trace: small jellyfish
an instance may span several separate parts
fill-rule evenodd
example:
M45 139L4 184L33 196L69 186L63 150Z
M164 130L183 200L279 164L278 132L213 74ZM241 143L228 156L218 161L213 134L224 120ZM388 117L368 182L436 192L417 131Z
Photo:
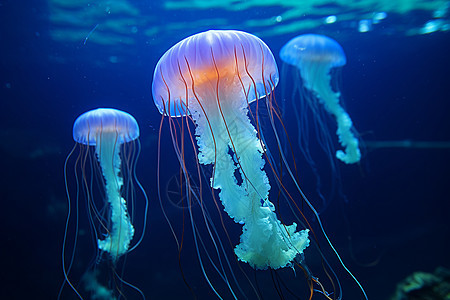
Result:
M353 126L352 121L349 115L340 104L341 92L333 90L331 82L332 78L330 71L334 68L343 67L346 63L346 56L341 46L334 40L326 36L313 34L304 34L296 37L292 39L281 48L280 55L281 59L286 63L295 66L299 71L305 88L312 94L305 97L307 101L314 101L322 103L329 114L333 115L337 123L337 134L341 145L345 149L336 151L336 157L343 162L347 164L351 164L359 162L361 157L358 140L353 133ZM299 101L299 99L292 99L292 101ZM322 126L322 121L318 123ZM324 144L324 148L329 147ZM313 107L315 104L310 103Z
M354 164L359 162L361 158L361 153L356 131L349 115L342 106L341 94L337 80L337 68L344 66L346 62L346 56L341 46L334 40L326 36L314 34L304 34L293 38L280 49L280 58L285 64L282 80L284 84L283 99L288 99L285 105L291 105L296 118L299 149L310 166L316 182L316 192L323 203L321 209L317 211L316 219L320 222L318 214L326 209L330 203L330 199L337 195L347 200L342 191L340 173L336 158L346 164ZM337 126L336 132L339 144L343 149L336 150L334 138L329 129L330 119L328 115L332 116ZM290 98L286 96L287 82L293 82L293 91ZM348 272L357 284L367 299L364 289L343 264L344 269ZM291 81L287 76L288 65L294 66ZM325 153L328 165L314 146ZM324 186L330 189L328 196L323 193ZM321 183L326 175L330 176L325 184ZM290 112L285 108L283 112L287 116ZM311 133L314 133L314 138L310 137ZM330 243L330 247L334 249Z
M79 221L81 215L79 210L81 194L86 197L87 213L93 238L96 240L99 256L96 261L101 262L102 253L106 253L115 267L119 258L135 248L141 241L144 235L147 209L147 197L135 175L136 161L140 151L139 136L139 128L135 119L128 113L114 109L106 108L99 108L85 113L77 118L73 127L73 138L76 144L66 161L65 168L67 194L69 199L69 210L64 241L63 258L63 268L66 281L73 289L81 297L69 279L69 273L73 266L78 242L77 237L82 230ZM130 215L127 200L131 201L134 215L134 198L137 190L140 190L145 200L142 210L144 213L140 238L131 248L131 243L135 232ZM67 177L67 170L70 158L79 147L79 155L75 162L74 169L76 181L76 193L72 193ZM66 259L66 250L69 240L73 241L73 252L69 254L70 260ZM71 225L71 210L75 208L76 220L75 225ZM76 200L75 207L70 203L72 199ZM73 239L68 237L73 231L75 235Z

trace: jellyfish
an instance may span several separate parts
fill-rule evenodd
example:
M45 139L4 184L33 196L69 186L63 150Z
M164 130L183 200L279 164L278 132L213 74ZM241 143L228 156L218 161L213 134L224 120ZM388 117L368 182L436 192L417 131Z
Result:
M170 134L179 163L185 175L186 187L183 192L199 204L193 208L201 208L203 221L212 240L213 250L203 248L206 240L199 236L198 221L193 217L194 212L190 203L183 206L188 207L200 266L208 284L218 297L223 298L212 278L222 278L234 299L241 298L236 294L241 291L240 282L232 272L232 260L222 253L226 252L226 239L220 238L211 213L207 211L207 204L201 192L201 178L206 177L210 184L212 198L215 202L217 193L224 210L233 221L243 226L238 245L232 245L233 253L238 260L249 265L256 270L274 270L294 266L310 243L308 235L309 229L297 230L297 223L281 222L274 204L269 198L271 186L265 168L268 150L260 129L258 109L258 99L271 98L279 79L278 70L274 57L267 45L257 37L246 32L230 30L210 30L189 37L176 44L161 57L155 69L152 86L153 100L161 115L160 138L164 135L161 130L164 119L168 119ZM209 262L220 276L209 276L205 266ZM200 193L195 192L190 183L192 176L197 178ZM191 172L186 166L194 161L196 172ZM210 166L210 172L202 172L199 165ZM251 110L251 103L256 103L256 113ZM195 127L195 139L191 133L193 123ZM212 257L218 257L219 262L212 261ZM188 132L189 137L185 138L183 132ZM158 158L158 170L162 160ZM233 279L237 287L231 287ZM202 257L201 252L206 254L206 258ZM272 164L268 170L274 170ZM180 252L182 247L179 241ZM227 273L228 268L232 274Z
M273 55L265 43L257 37L241 31L212 30L188 37L170 48L160 59L155 69L152 88L154 101L161 114L172 117L189 115L196 124L195 132L198 148L198 163L205 165L212 164L214 169L210 185L215 189L220 190L219 196L226 212L237 223L243 224L243 232L240 238L240 243L234 250L239 260L246 262L256 269L281 268L290 265L298 253L302 253L309 243L308 230L296 231L297 224L282 225L275 212L275 206L268 200L270 185L264 169L263 146L247 114L250 103L268 95L278 82L278 71ZM243 181L239 184L235 175L237 169Z
M195 133L198 149L196 159L199 164L214 166L210 180L211 188L219 191L219 197L226 212L235 222L243 225L240 242L234 249L234 253L240 261L247 263L255 269L277 269L291 265L295 257L309 245L308 229L297 231L297 224L283 225L277 217L274 204L269 200L270 184L264 168L265 163L263 158L264 146L248 116L249 104L268 95L278 82L278 71L273 55L265 43L257 37L245 32L228 30L209 30L189 37L176 44L163 55L155 68L152 89L154 101L161 114L173 122L173 118L185 116L196 124ZM186 165L184 153L177 150L179 160L182 166ZM173 136L174 144L180 140ZM172 126L172 136L176 132Z
M116 270L119 258L131 251L141 242L144 234L147 210L147 197L135 174L136 161L140 151L139 138L139 128L135 118L125 112L109 108L99 108L80 115L76 120L73 127L73 135L76 145L68 157L65 164L66 186L69 203L69 210L66 225L62 258L65 280L80 297L80 293L69 280L69 273L73 267L73 263L77 254L75 249L79 243L78 236L81 230L79 208L81 195L85 195L89 222L98 252L97 265L102 261L103 252ZM145 200L142 231L137 243L131 246L135 231L128 209L127 197L130 202L135 215L134 198L137 190L140 190ZM79 147L79 154L74 166L74 175L77 181L75 194L70 191L71 186L68 182L67 171L70 158ZM72 253L68 255L66 251L69 241L68 235L75 230L75 236L72 243ZM76 218L75 225L72 225L71 212L75 208ZM87 271L97 275L99 272ZM72 205L72 199L77 201ZM85 278L92 278L92 276L85 276Z
M355 136L352 121L349 115L340 104L341 92L333 90L331 82L332 78L331 69L341 67L346 64L346 56L341 46L334 40L326 36L313 34L306 34L295 37L283 46L280 52L280 58L286 63L294 66L299 70L304 86L311 94L305 97L307 101L313 102L318 100L325 108L325 110L335 118L337 125L337 133L340 145L345 149L337 150L335 156L341 161L347 164L353 164L359 162L361 157L358 140ZM313 103L309 103L310 106L315 107ZM323 145L324 149L329 145ZM318 123L323 124L320 120Z

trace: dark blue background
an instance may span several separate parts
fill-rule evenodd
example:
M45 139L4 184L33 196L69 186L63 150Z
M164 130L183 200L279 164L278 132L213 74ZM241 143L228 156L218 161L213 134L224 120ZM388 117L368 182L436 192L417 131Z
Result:
M47 20L45 2L16 3L3 0L0 9L0 116L1 194L0 226L2 235L0 279L2 299L54 299L63 279L60 258L67 206L63 177L63 163L74 143L71 136L72 125L77 116L88 110L99 107L114 107L131 113L140 122L142 150L137 173L151 199L147 234L142 245L128 257L126 270L127 278L142 289L148 298L159 299L190 295L182 282L178 267L176 246L160 211L156 193L156 145L160 116L153 104L151 93L152 73L158 59L169 47L180 39L196 32L178 32L156 37L161 42L150 46L142 36L127 56L122 46L118 63L94 64L95 60L107 62L112 50L92 43L62 44L50 39L48 32L51 25ZM364 285L371 299L385 299L395 291L395 284L415 270L432 271L439 266L449 267L449 200L450 164L449 149L367 149L360 166L341 167L343 190L349 202L344 204L337 198L321 216L328 233L350 267ZM448 33L406 37L400 33L385 34L382 30L365 34L342 32L325 32L339 40L348 57L348 63L342 70L342 91L348 111L364 140L397 140L450 141L450 42ZM276 57L280 48L292 35L264 38ZM345 279L345 299L357 299L359 291ZM171 173L163 174L166 178L177 171L174 154L171 161L165 161ZM307 192L314 193L314 179L310 178L301 183ZM369 262L379 257L379 262L374 267L363 267L356 262ZM192 271L192 283L202 278L198 271ZM356 257L351 257L347 234L352 236L352 249ZM65 57L66 63L57 63L49 57ZM337 212L343 204L348 222ZM211 292L199 289L199 296L204 299ZM170 157L171 145L166 142L166 157ZM287 85L296 84L288 78L282 78ZM178 211L173 211L173 217L177 217Z

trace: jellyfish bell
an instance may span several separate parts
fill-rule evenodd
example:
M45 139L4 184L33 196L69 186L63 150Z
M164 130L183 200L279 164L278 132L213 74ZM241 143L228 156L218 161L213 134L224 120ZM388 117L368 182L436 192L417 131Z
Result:
M341 46L334 40L325 36L314 34L304 34L294 38L284 45L280 51L280 58L285 62L298 67L304 72L306 77L310 72L305 71L309 65L315 65L319 66L322 65L328 70L335 67L343 67L346 63L346 56ZM307 76L304 83L311 87L314 82L312 77L309 81Z
M102 144L113 142L119 145L134 141L139 138L139 127L134 117L125 112L109 108L100 108L81 114L76 120L73 127L73 139L78 143L91 146L98 146Z
M76 120L73 127L73 135L76 145L66 160L65 166L66 186L69 203L69 212L66 225L62 258L65 280L80 297L79 292L74 287L69 279L69 273L72 268L76 253L78 231L81 227L79 221L81 215L79 211L80 201L83 195L86 197L87 213L93 238L96 242L98 250L98 264L101 260L104 252L116 269L119 258L135 248L142 240L145 230L147 207L147 197L135 174L136 162L140 152L139 135L139 127L134 117L125 112L110 108L99 108L80 115ZM135 213L135 196L139 191L144 200L143 219L139 225L145 224L140 230L140 236L135 244L131 246L135 231L132 221L132 217ZM77 182L75 192L71 190L68 182L67 171L72 166L74 170L74 176ZM78 148L79 153L74 165L70 165L71 158ZM72 252L65 253L71 240ZM71 216L71 210L75 208L75 222ZM68 237L74 229L75 237ZM132 212L131 216L129 211L131 206ZM72 198L77 203L72 203ZM70 263L66 262L69 257Z
M211 30L188 37L172 47L160 58L154 72L152 91L155 104L161 113L175 117L186 115L188 105L198 105L197 94L204 100L200 104L215 107L219 104L218 100L227 97L222 101L227 109L229 103L245 107L250 103L263 97L277 85L279 80L277 67L270 49L258 38L245 32L229 30ZM264 58L270 62L263 62ZM195 111L191 106L190 111Z
M318 101L324 105L326 111L334 117L337 123L337 133L341 146L345 149L336 151L336 157L343 162L347 164L351 164L359 162L361 157L358 140L353 133L354 130L351 118L340 104L340 92L332 90L330 71L334 68L343 67L346 63L346 56L341 46L334 40L326 36L313 34L304 34L296 37L292 39L283 46L280 52L280 58L286 63L294 66L299 70L303 83L304 87L312 93L312 97L305 97L309 101Z

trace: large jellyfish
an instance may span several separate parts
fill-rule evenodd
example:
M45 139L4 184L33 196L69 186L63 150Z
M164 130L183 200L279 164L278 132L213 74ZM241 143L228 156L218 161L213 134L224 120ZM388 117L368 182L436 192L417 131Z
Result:
M94 239L97 245L98 251L97 265L100 261L101 254L106 253L115 270L119 258L133 249L141 242L145 229L147 206L147 197L135 175L136 162L140 149L138 140L139 134L139 128L135 119L129 113L109 108L99 108L85 113L77 118L73 127L73 138L77 143L67 159L65 165L66 185L69 202L69 211L64 239L63 258L63 268L66 281L81 298L80 293L68 278L77 254L78 236L82 227L79 222L79 201L82 195L86 196L87 213ZM143 224L140 237L137 242L131 248L131 244L135 231L128 209L127 198L134 205L134 198L137 190L141 191L145 202L143 206ZM68 162L78 145L80 150L74 167L76 181L76 193L70 192L70 185L67 179ZM68 255L65 250L69 245L69 235L74 231L75 237L72 243L73 251ZM72 209L75 209L76 219L73 226L71 219ZM90 278L91 274L98 274L98 271L87 271L85 278ZM93 292L92 282L88 282L89 290ZM72 198L77 202L72 205Z
M235 249L238 259L249 264L256 269L264 269L269 267L275 269L290 265L297 254L302 253L309 243L307 230L296 231L296 224L282 225L275 212L275 208L268 198L270 186L264 169L263 146L247 114L250 103L269 94L278 82L278 71L273 55L265 43L253 35L239 31L215 31L211 30L188 37L175 45L162 56L155 69L152 88L154 102L162 114L172 117L190 115L195 123L198 149L198 163L205 165L212 164L214 169L210 185L215 189L220 189L219 197L227 213L235 222L244 224L240 242ZM236 178L236 170L240 171L241 183Z
M313 102L318 101L323 104L327 112L334 116L337 123L337 134L339 138L339 142L344 149L336 151L336 157L343 162L347 164L351 164L359 162L361 157L359 146L359 142L352 131L353 130L352 121L349 115L340 104L340 92L332 90L331 77L330 71L334 68L341 67L346 64L346 56L341 46L334 40L326 36L313 34L303 34L292 39L281 48L280 55L281 59L286 63L295 66L299 71L305 88L310 91L311 95L305 97L307 101ZM308 103L312 107L316 107L314 103ZM321 145L325 148L329 145ZM321 126L323 122L319 122Z

